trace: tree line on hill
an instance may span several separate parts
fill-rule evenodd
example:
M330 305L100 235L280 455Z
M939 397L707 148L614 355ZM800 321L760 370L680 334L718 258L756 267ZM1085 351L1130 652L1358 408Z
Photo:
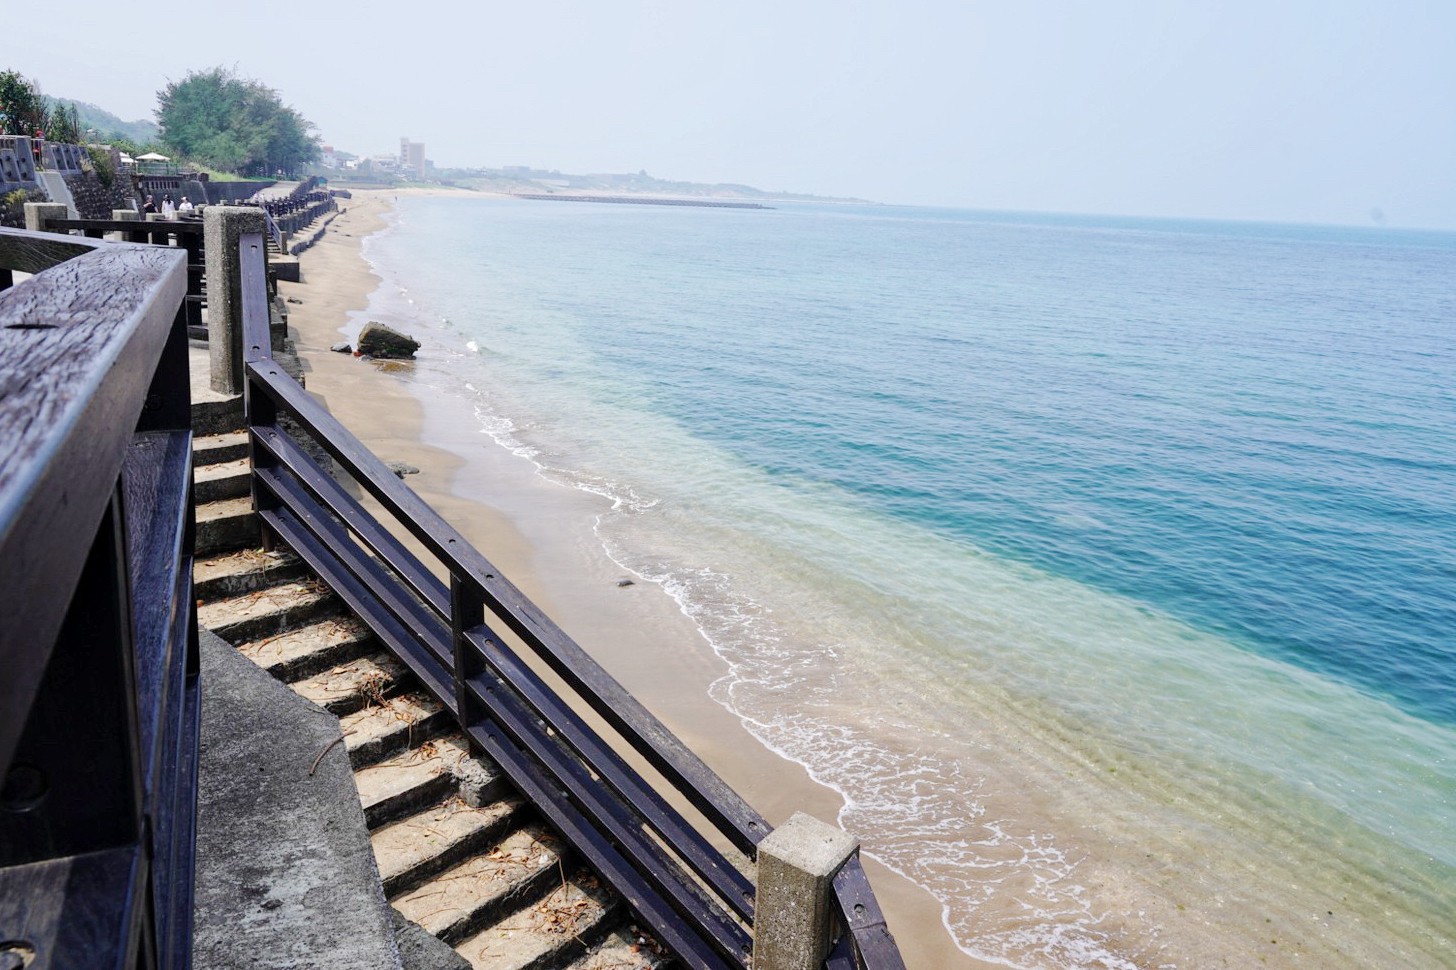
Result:
M45 97L35 82L12 70L0 71L0 134L33 135L40 130L51 140L68 142L103 141L133 154L159 149L170 156L215 170L245 176L266 176L295 173L300 167L319 158L320 148L314 125L284 103L277 92L258 81L241 78L223 67L191 72L180 81L170 81L157 95L155 136L149 137L146 123L128 124L93 106Z

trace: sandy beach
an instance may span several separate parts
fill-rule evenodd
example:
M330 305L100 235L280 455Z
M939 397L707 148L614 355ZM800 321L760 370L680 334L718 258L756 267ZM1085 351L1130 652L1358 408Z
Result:
M421 470L406 481L766 817L775 825L799 810L833 823L842 805L840 795L812 781L801 767L764 748L736 717L709 698L709 686L724 673L723 664L665 591L649 583L618 585L624 572L607 557L591 530L595 516L605 509L607 500L545 481L530 463L510 453L483 434L471 415L458 413L438 392L412 381L412 365L369 363L328 349L354 332L379 281L362 255L362 240L383 228L395 193L362 191L347 201L320 240L300 256L301 283L279 282L280 294L290 299L290 320L309 390L383 460L404 462ZM867 868L908 965L914 967L988 966L958 950L942 924L939 903L917 886L866 858Z

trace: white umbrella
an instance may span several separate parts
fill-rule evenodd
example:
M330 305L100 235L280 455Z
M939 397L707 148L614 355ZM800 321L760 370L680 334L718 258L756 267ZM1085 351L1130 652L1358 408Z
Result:
M171 159L167 156L154 152L149 152L136 157L136 161L170 161Z
M119 153L120 161L124 163L133 163L137 160L135 159L123 152Z

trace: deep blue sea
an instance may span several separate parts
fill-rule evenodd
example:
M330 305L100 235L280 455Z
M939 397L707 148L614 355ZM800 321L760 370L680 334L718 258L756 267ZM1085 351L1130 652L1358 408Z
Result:
M971 212L897 207L797 205L758 211L407 197L367 251L387 281L378 303L428 334L419 377L450 391L490 435L560 482L614 499L596 532L614 560L671 592L724 664L712 698L744 718L761 740L845 795L844 821L877 857L934 892L953 938L971 955L1020 967L1192 966L1227 936L1270 964L1456 966L1456 234ZM1262 940L1282 925L1301 953Z

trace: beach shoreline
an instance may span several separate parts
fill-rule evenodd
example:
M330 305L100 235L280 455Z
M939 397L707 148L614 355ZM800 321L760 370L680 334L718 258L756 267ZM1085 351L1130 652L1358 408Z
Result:
M1229 692L1267 683L1266 697L1304 697L1318 687L1329 711L1354 703L1341 692L1147 610L1059 576L947 547L943 538L864 518L826 494L795 503L771 489L752 491L732 516L758 517L768 530L742 535L717 526L710 491L741 487L713 453L651 411L589 396L576 424L557 426L549 402L590 389L597 374L559 329L551 306L514 298L515 266L566 283L563 298L588 322L655 286L677 286L642 262L593 276L594 244L564 234L582 227L570 211L457 191L360 193L302 260L303 284L284 285L310 386L379 457L421 468L408 483L774 825L798 810L845 825L908 876L893 875L867 855L871 878L910 966L1229 966L1420 965L1445 937L1427 862L1296 789L1270 814L1269 766L1204 742L1236 726L1250 736L1304 738L1283 710L1234 703ZM372 318L417 334L424 344L416 362L365 362L326 350ZM840 536L841 523L858 523L852 540L782 546L770 538L787 521ZM572 449L645 449L638 463L577 464ZM1150 660L1161 680L1112 680L1129 649ZM676 340L668 311L630 323L651 338ZM952 601L921 597L919 584L950 566ZM1181 741L1160 757L1143 724L1169 725ZM480 234L522 218L551 228L525 236ZM653 478L655 465L696 471L682 489ZM1361 723L1385 724L1383 711L1364 706ZM1042 696L1057 684L1076 688L1075 696ZM1218 677L1206 676L1202 658L1220 659ZM943 647L972 638L964 657ZM884 572L883 550L892 548L896 570Z
M365 362L328 349L361 324L381 281L364 256L363 240L385 228L395 196L407 193L479 197L482 193L444 190L360 191L350 200L317 243L301 255L301 283L280 282L280 294L299 302L290 305L290 321L309 391L381 458L420 468L407 482L774 825L800 810L833 823L844 804L841 795L811 779L804 768L763 747L738 718L710 697L709 689L726 671L697 628L663 589L652 583L620 584L624 571L607 556L591 529L608 500L546 481L530 462L507 451L481 431L473 416L458 413L458 403L415 381L411 363ZM945 926L940 904L925 890L866 857L866 865L909 966L986 967L956 946Z

